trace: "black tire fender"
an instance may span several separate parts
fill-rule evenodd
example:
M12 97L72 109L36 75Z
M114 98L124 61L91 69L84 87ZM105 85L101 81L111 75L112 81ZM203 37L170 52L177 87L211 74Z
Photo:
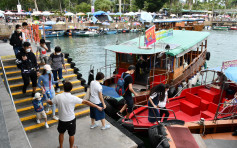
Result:
M64 53L65 58L69 58L69 53Z
M73 62L72 61L72 58L68 58L67 61L69 63Z
M206 60L210 60L210 56L211 56L210 52L206 52Z
M71 62L70 65L71 68L74 68L76 64L73 62Z

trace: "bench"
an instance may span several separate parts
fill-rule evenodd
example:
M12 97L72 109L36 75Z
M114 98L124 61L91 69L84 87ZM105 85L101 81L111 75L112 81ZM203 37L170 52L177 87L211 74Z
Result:
M205 111L201 113L201 118L208 119L208 118L212 118L213 120L214 117L218 106L215 104L210 102L208 106L208 110Z

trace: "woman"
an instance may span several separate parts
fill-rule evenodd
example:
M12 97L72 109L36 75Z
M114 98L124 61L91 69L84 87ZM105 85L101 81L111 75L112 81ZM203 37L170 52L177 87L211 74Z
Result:
M166 111L166 105L168 98L169 85L167 83L165 86L165 97L163 101L159 101L158 107L159 105L160 109L160 116L162 119L164 113L165 115L164 119L163 117L163 122L168 120L166 119L169 117L169 113L167 109Z
M53 80L53 75L51 71L52 69L50 65L46 64L45 66L44 64L44 69L42 75L39 77L37 85L42 90L43 98L49 100L47 99L53 100L53 99L55 96L55 91L53 85L54 84L58 83L58 82ZM53 117L54 120L58 120L58 119L55 115L55 111L56 107L53 103L52 107ZM47 104L47 108L46 113L50 112L49 111L49 104ZM41 85L41 81L42 83L44 85Z
M159 121L160 121L160 114L157 108L158 108L159 101L164 101L165 97L165 86L164 84L160 84L156 86L151 89L150 94L149 100L148 103L148 107L151 107L147 110L149 111L148 116L148 121L152 123ZM157 117L159 118L154 118Z
M106 108L106 105L105 105L102 93L102 87L100 83L103 83L104 75L103 73L99 72L98 72L96 76L96 80L92 81L90 84L90 101L95 104L103 108L104 109ZM106 125L105 122L105 114L104 110L101 111L94 107L90 107L91 127L90 125L91 130L92 129L98 126L95 122L96 121L101 120L102 126L101 130L109 129L110 127L110 125Z

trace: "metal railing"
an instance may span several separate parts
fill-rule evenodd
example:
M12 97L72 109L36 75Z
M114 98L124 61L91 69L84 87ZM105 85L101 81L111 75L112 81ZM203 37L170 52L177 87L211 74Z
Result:
M113 74L112 69L116 69L116 63L114 63L112 64L106 65L96 70L98 74L98 72L104 72L105 76L105 78L109 78L113 76ZM109 70L109 77L107 74L108 71L106 70Z
M160 74L157 75L149 76L147 80L147 86L146 84L147 90L149 88L150 84L149 83L151 78L153 78L153 82L154 82L154 78L157 76L160 76L160 81L158 82L162 83L165 82L166 83L168 81L168 72ZM163 76L166 76L167 74L167 77L163 80L161 80L162 75Z

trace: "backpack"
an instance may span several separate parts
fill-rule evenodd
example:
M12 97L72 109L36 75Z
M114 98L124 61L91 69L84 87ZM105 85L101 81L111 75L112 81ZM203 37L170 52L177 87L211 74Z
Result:
M124 89L125 79L127 77L131 75L129 74L128 74L123 78L124 73L122 73L121 78L118 79L115 89L117 93L121 96L123 96L127 90L128 88L127 86L126 90Z

